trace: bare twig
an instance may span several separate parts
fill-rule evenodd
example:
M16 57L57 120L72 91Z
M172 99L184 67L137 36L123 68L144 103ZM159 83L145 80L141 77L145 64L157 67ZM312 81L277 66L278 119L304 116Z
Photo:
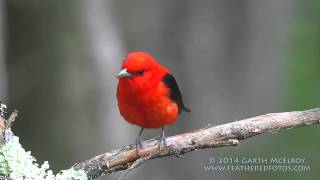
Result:
M9 117L7 121L6 122L6 129L11 128L12 124L15 120L18 115L18 111L16 110L15 109Z
M78 170L84 170L90 179L96 178L106 174L110 174L117 171L124 170L129 168L129 171L139 166L144 162L150 159L158 158L166 156L180 156L183 154L197 149L212 148L227 146L233 146L238 145L240 141L259 134L280 129L287 129L316 124L320 123L320 108L303 111L277 113L272 113L221 125L213 127L208 127L199 130L169 137L166 139L167 147L163 148L159 151L158 139L153 139L143 142L143 149L140 150L139 155L137 153L134 145L129 145L95 157L83 162L74 165L74 168Z
M5 140L4 142L4 136L5 128L6 124L5 126L5 120L1 115L0 118L0 145L4 144Z
M6 121L4 115L7 114L6 109L6 105L1 103L1 100L0 102L0 145L4 144L5 142L5 131L10 128L12 124L15 120L18 115L18 111L16 110L14 110L10 116Z

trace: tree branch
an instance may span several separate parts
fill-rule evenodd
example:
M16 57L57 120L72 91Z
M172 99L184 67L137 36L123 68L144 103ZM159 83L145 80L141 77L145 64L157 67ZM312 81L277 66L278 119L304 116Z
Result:
M197 149L212 148L227 146L235 146L239 144L239 141L260 134L281 129L287 129L304 126L316 124L320 123L320 108L310 110L290 112L274 113L258 116L242 120L213 127L205 128L182 134L169 137L166 140L167 144L166 148L162 146L161 151L159 151L159 144L157 139L153 139L143 142L143 146L138 155L134 145L129 145L103 154L92 158L86 161L77 164L72 167L76 170L84 170L90 179L96 178L100 176L127 169L128 172L139 166L147 160L167 156L178 156Z
M75 165L71 168L67 170L63 170L55 176L50 169L47 161L41 166L36 163L36 159L23 149L19 142L19 138L12 133L10 128L12 124L17 116L17 111L14 111L7 120L4 119L6 112L6 106L0 102L0 170L0 178L16 179L22 177L28 179L41 179L54 180L77 179L85 180L86 179L92 179L121 170L127 170L121 177L122 178L129 172L142 164L147 160L167 156L176 156L180 157L183 154L197 149L212 148L227 146L233 146L238 145L240 141L259 134L267 132L274 131L281 129L288 129L320 123L320 108L303 111L276 113L267 114L217 126L204 128L199 130L166 138L167 146L163 146L159 151L159 139L153 139L143 142L143 146L138 155L134 145L129 145L95 157Z

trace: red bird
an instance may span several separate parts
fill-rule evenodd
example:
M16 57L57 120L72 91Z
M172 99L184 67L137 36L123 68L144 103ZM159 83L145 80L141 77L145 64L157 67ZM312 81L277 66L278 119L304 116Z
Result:
M190 110L184 105L182 96L175 79L170 73L168 69L161 65L149 54L145 52L130 52L124 60L121 70L116 77L119 78L117 93L118 106L121 114L126 121L141 127L141 129L137 137L136 142L137 152L142 146L140 138L144 128L161 128L161 133L159 143L160 148L162 140L166 146L164 127L175 122L179 114L183 111L190 112Z

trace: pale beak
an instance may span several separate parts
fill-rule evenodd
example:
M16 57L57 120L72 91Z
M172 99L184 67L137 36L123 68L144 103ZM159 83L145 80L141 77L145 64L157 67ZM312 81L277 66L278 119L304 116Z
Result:
M133 76L129 73L128 73L126 68L122 69L116 76L118 78L129 78Z

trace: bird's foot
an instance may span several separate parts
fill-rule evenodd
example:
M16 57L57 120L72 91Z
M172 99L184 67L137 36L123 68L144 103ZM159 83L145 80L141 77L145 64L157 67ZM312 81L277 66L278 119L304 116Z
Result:
M144 129L145 128L141 128L141 130L140 130L138 135L136 139L136 145L137 155L140 156L139 154L140 150L141 148L142 150L142 143L140 139L142 133Z
M166 147L167 146L166 139L164 131L164 130L163 126L162 129L159 141L159 151L161 151L161 143L163 140L164 147Z
M139 137L138 139L137 137L136 142L136 149L138 156L140 151L142 148L143 148L142 143Z
M160 137L159 146L159 151L163 150L162 149L161 143L163 140L163 144L165 148L167 145L165 138L162 139L162 141Z

